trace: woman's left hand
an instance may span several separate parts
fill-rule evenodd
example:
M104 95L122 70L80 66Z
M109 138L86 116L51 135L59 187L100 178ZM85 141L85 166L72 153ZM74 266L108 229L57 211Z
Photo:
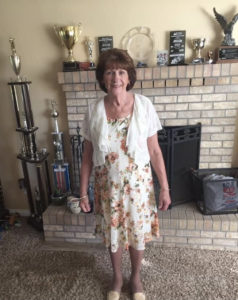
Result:
M170 194L169 195L169 190L165 190L161 189L160 191L159 200L159 209L163 211L166 211L171 203Z

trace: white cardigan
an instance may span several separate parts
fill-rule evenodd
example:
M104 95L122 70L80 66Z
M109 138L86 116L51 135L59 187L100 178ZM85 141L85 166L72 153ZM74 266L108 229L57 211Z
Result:
M126 144L130 156L134 158L136 164L145 164L149 162L150 158L147 143L147 138L154 135L158 130L162 129L160 121L152 103L148 98L143 95L135 94L135 99L132 117L128 130ZM93 163L95 167L105 163L105 157L110 151L108 140L108 131L107 118L104 103L104 97L95 103L89 105L87 114L83 123L80 133L84 138L92 142L93 146Z

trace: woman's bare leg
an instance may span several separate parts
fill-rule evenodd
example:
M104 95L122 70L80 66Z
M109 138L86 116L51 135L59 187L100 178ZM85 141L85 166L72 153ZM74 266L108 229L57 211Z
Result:
M131 292L133 293L137 292L141 292L143 291L143 287L141 282L140 275L141 265L144 254L144 250L137 250L131 247L129 248L131 263L131 267L132 269L130 281L131 287Z
M122 252L123 252L121 247L119 247L117 251L118 252L111 252L111 248L109 248L109 251L112 265L113 271L113 278L112 283L111 290L120 292L123 283L123 279L121 269L121 264Z

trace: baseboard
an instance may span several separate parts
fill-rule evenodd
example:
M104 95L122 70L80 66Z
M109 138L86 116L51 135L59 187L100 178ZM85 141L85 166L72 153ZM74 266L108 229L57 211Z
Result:
M22 216L27 217L31 215L30 212L30 210L26 209L9 209L10 214L18 213L21 217Z

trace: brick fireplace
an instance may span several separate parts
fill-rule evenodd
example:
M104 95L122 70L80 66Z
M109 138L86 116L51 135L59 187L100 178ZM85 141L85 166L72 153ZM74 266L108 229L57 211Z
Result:
M153 103L164 126L173 126L194 125L200 122L202 127L199 169L216 168L228 168L232 166L235 150L237 130L236 125L238 101L238 63L227 64L172 66L167 66L151 68L137 68L137 81L134 87L133 91L149 97ZM162 237L154 241L159 244L178 245L186 247L195 247L211 249L227 249L238 250L238 215L218 216L203 216L193 207L188 207L175 208L168 212L160 213ZM94 71L81 71L77 72L58 72L58 82L62 87L65 94L68 117L69 133L73 135L77 134L77 126L80 126L87 110L87 105L104 95L96 81ZM50 206L44 214L44 228L46 241L88 243L101 242L93 237L94 225L94 216L90 214L73 215L64 207L55 207Z
M238 102L238 63L231 64L195 65L146 68L137 68L137 81L134 87L133 91L149 97L153 103L164 126L194 125L199 122L202 124L202 129L200 159L200 168L220 168L231 167L233 154L236 129L236 121ZM82 123L88 104L105 95L100 89L96 81L94 71L81 71L79 72L62 72L58 73L58 82L62 87L65 94L68 116L69 133L72 135L76 134L76 127Z

